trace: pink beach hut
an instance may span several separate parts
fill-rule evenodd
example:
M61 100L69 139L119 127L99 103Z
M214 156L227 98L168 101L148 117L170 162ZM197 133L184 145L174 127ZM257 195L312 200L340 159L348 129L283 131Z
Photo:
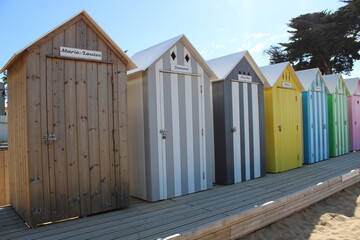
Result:
M350 96L348 96L348 109L349 119L350 141L350 149L351 151L355 151L360 150L360 79L358 78L351 78L349 79L345 79L345 82L350 93Z

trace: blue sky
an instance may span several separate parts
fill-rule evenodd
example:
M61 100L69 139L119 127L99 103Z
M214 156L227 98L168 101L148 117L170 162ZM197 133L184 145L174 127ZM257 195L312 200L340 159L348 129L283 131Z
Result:
M206 60L248 49L259 66L268 65L268 56L263 54L264 49L279 42L287 42L289 36L287 32L287 24L291 18L307 13L325 10L333 11L345 4L335 0L269 0L189 0L175 1L155 0L149 1L127 0L61 0L57 1L49 0L0 0L0 36L0 68L4 65L13 54L78 13L82 10L86 10L92 17L123 50L127 50L130 57L138 51L173 37L184 33ZM357 62L351 76L360 76L360 62Z

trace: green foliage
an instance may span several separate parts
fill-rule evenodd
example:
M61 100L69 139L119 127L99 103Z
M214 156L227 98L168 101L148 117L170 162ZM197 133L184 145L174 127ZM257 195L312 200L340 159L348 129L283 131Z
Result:
M346 0L347 5L339 9L333 13L325 11L305 14L292 19L288 25L292 30L288 31L291 35L288 43L280 43L274 46L265 51L270 57L270 63L276 63L286 61L290 61L296 70L300 70L318 67L323 74L342 73L348 74L353 70L354 61L360 59L359 49L360 51L360 38L359 34L360 30L360 0Z
M2 92L3 97L6 98L7 94L7 72L6 70L3 74L3 76L1 78L1 82L4 83L4 90Z

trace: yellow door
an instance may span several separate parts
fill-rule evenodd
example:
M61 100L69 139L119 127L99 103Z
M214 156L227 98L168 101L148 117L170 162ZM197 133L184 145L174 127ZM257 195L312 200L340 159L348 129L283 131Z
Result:
M301 156L300 152L301 146L301 124L300 120L301 116L299 101L300 101L297 91L292 89L288 89L278 88L277 94L278 104L277 130L276 139L277 145L276 164L275 171L278 172L284 171L301 166Z

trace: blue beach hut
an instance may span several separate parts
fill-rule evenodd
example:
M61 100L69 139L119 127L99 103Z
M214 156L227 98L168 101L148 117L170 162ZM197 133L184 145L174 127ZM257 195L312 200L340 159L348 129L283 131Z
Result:
M321 74L319 68L314 68L295 72L297 75L304 88L304 92L302 92L303 122L304 160L304 164L312 164L329 158L329 141L328 118L328 112L327 95L329 91Z

